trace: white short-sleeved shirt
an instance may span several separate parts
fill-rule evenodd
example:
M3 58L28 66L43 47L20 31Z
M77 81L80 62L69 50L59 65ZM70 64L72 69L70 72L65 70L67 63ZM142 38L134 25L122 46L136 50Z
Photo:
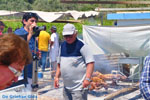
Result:
M54 43L51 48L50 51L50 57L52 62L56 61L58 56L59 48L59 37L57 33L52 33L51 37L51 41L55 42Z

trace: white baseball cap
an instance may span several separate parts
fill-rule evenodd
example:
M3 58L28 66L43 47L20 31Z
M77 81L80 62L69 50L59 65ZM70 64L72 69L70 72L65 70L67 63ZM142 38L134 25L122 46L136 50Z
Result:
M76 30L75 26L72 24L69 23L67 24L63 27L63 31L62 33L63 37L65 35L73 35Z

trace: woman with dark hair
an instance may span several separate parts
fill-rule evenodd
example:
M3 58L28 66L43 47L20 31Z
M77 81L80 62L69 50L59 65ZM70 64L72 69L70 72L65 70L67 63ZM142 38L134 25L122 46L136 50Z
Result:
M8 27L7 32L8 34L13 33L13 31L11 27Z
M29 64L31 61L31 55L28 44L25 40L14 34L4 34L0 36L0 90L5 88L11 85L12 83L17 81L19 75L21 75L22 69L23 71L25 65Z
M0 23L0 35L4 34L2 33L5 27L5 25L1 20Z

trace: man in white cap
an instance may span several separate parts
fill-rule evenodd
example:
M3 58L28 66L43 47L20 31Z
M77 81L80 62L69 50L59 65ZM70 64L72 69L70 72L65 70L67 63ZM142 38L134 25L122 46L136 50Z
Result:
M66 24L63 29L62 35L63 34L65 40L61 45L60 52L59 50L59 55L57 63L58 63L55 78L54 83L54 87L57 88L59 87L59 77L61 76L63 80L64 86L63 92L64 100L87 100L88 87L90 83L91 80L90 79L94 69L94 58L89 47L87 45L77 38L77 32L75 26L72 24Z

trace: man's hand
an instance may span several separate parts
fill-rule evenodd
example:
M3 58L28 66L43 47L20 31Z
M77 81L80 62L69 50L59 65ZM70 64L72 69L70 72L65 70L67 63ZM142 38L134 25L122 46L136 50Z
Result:
M54 82L54 86L55 88L59 88L59 78L55 78Z
M38 51L37 54L37 56L40 60L41 58L41 51Z
M86 80L84 80L82 84L83 88L85 88L89 86L90 85L90 81Z
M82 86L83 84L83 88L89 87L87 86L90 85L91 80L90 79L90 78L93 72L94 68L94 62L89 63L87 64L86 77L84 80Z
M30 25L29 28L29 34L33 35L33 27L37 26L36 25L36 23L34 23Z
M33 23L33 24L29 26L28 31L27 41L31 41L30 40L33 34L33 27L37 26L36 25L36 23Z

